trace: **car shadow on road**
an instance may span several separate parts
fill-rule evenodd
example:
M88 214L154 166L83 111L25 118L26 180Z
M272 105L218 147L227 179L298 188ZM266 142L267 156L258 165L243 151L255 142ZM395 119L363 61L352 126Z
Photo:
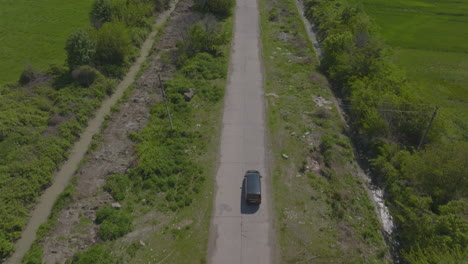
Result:
M242 183L242 189L240 198L241 208L241 214L253 214L257 212L259 208L260 205L258 204L250 204L246 202L245 197L245 180L243 180Z

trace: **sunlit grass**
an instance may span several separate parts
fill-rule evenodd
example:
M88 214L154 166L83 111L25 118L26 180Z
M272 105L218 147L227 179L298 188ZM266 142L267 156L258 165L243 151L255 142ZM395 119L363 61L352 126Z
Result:
M0 85L18 80L20 74L26 64L30 64L34 67L43 68L50 64L63 64L66 57L64 48L66 39L69 33L75 29L85 27L89 25L89 13L93 0L79 0L73 1L51 0L2 0L0 3Z
M468 16L468 1L422 0L415 0L411 1L401 0L386 1L378 0L349 0L353 3L362 3L365 10L379 26L381 35L385 40L395 51L395 62L404 69L416 92L421 98L429 103L441 106L442 119L451 121L446 124L449 128L449 132L453 132L455 137L466 137L468 111ZM458 128L452 130L453 125Z

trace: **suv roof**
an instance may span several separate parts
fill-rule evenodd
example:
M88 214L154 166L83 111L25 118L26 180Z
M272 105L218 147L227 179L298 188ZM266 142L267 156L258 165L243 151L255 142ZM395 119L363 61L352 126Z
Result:
M245 176L247 182L246 186L247 188L246 192L250 194L260 194L261 192L260 174L258 174L258 171L249 173L249 170Z

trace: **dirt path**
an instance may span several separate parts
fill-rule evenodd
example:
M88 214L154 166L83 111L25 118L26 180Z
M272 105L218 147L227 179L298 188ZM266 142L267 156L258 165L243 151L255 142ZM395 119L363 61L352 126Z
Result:
M53 185L47 189L39 199L39 201L32 213L27 225L20 238L16 243L16 250L6 263L16 264L20 262L24 254L28 251L36 237L36 232L39 226L47 220L57 196L64 190L84 156L92 139L92 136L99 131L106 115L108 115L112 106L121 98L124 92L134 81L136 75L141 68L141 64L145 61L154 42L157 30L151 33L143 44L141 48L140 56L130 69L125 77L117 87L115 93L109 98L105 100L97 111L94 118L88 122L88 126L80 136L80 139L74 145L70 152L69 158L62 166L54 177ZM96 193L97 188L104 183L104 178L96 177L100 172L105 171L112 173L124 172L130 162L131 155L125 149L125 145L114 144L114 150L121 149L127 158L124 158L111 155L117 152L110 152L106 151L97 154L102 161L101 170L94 170L84 174L82 169L79 175L88 175L89 181L79 181L81 186L77 186L78 192L80 196L85 197L92 193ZM119 125L118 129L130 131L140 129L143 125L141 121L148 115L137 106L133 109L133 114L126 113L126 117L127 121L125 126ZM155 23L155 28L158 28L166 22L175 7L175 2L170 9L160 14ZM137 102L143 104L147 103L148 95L141 94L133 98L133 102ZM79 218L75 211L67 211L68 218L72 219ZM95 197L90 197L90 200L98 201L98 203L104 203L111 198L106 196L101 201ZM120 163L118 167L109 166L105 161L110 161ZM62 258L44 259L45 263L56 263L55 260ZM55 248L48 251L57 253L61 248ZM126 136L120 139L129 141ZM84 209L88 205L82 205ZM63 256L69 255L64 252ZM47 249L44 255L47 256ZM150 101L155 101L153 97ZM130 141L128 144L132 145Z
M220 151L220 163L216 178L217 185L209 246L209 263L217 264L262 263L273 263L274 244L272 226L272 213L270 195L270 182L266 158L264 101L263 80L260 52L260 39L258 5L256 1L244 0L238 0L235 12L234 31L234 36L231 54L229 78L225 102ZM246 204L242 196L242 185L244 172L249 169L259 170L263 176L262 183L263 200L260 206Z

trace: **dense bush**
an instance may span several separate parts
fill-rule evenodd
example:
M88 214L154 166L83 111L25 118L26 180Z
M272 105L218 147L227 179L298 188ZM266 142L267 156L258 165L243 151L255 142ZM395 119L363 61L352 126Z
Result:
M235 0L197 0L196 2L197 6L201 9L222 17L226 17L230 15L235 4Z
M131 190L131 182L127 175L115 174L107 177L106 182L106 186L105 184L104 189L112 195L115 200L120 201L124 199L129 191Z
M443 125L433 126L424 149L418 151L414 149L418 144L429 121L431 109L413 94L413 89L400 69L393 65L387 48L376 36L376 30L370 19L359 7L351 6L344 0L329 1L323 0L305 0L306 16L314 20L322 42L324 54L321 67L333 82L335 87L344 100L346 109L357 132L357 142L370 158L374 178L384 186L397 229L396 237L399 241L402 255L412 263L437 263L442 259L448 263L454 263L467 256L468 226L465 200L468 194L467 167L468 147L465 142L447 142L442 139Z
M25 68L21 74L19 80L19 84L24 85L25 85L29 84L37 79L41 76L41 74L38 70L34 68L29 64L28 63L25 67Z
M93 68L89 66L82 66L78 68L77 68L72 72L72 76L74 80L82 86L87 87L89 87L96 79L99 75L99 72Z
M186 78L191 79L201 79L210 80L222 78L226 78L226 73L221 65L225 64L225 59L216 59L211 55L207 53L198 53L193 59L186 61L180 71Z
M96 218L96 223L99 224L99 229L98 234L101 239L106 240L113 240L117 238L121 237L128 233L132 231L132 224L130 214L123 210L115 209L109 206L105 206L97 211Z
M151 19L148 19L151 15L154 10L154 3L150 1L138 0L112 0L112 16L111 21L121 23L125 25L129 28L151 28Z
M190 27L186 38L183 42L179 42L178 45L179 57L177 63L180 66L185 64L187 58L190 58L200 53L206 52L214 56L220 56L222 52L223 45L227 44L229 40L228 33L215 25L208 26L207 22L212 21L212 19L208 19L205 23L196 24Z
M127 29L123 24L105 23L96 33L96 41L97 39L95 61L98 66L111 65L121 66L125 63L130 51L129 46L131 42Z
M96 42L92 39L87 31L82 29L78 29L70 34L67 40L65 49L67 53L67 60L69 68L72 70L76 67L82 65L90 65L94 56L96 52Z
M109 22L111 21L112 11L111 0L95 0L93 4L92 9L90 15L90 19L92 23L95 28L100 28L104 23Z

